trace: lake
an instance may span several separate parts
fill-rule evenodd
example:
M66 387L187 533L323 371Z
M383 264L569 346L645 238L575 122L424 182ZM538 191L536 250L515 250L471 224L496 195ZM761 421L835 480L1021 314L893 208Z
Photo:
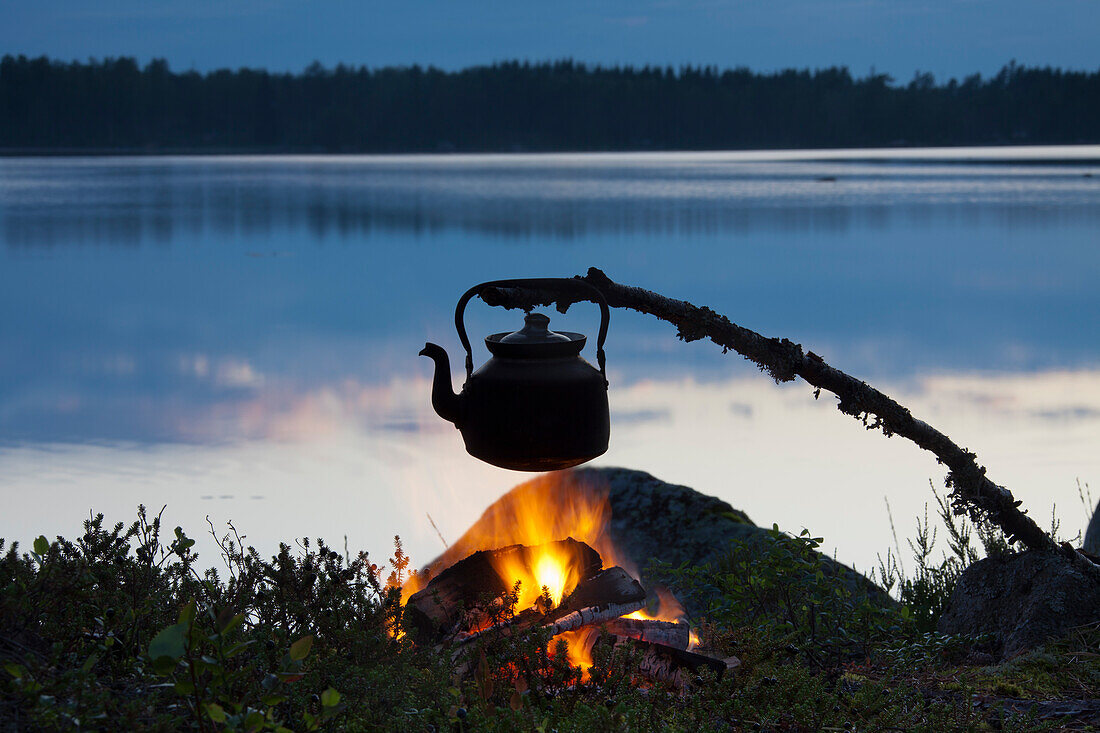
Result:
M90 511L128 523L141 502L195 536L230 521L265 553L304 534L387 558L394 533L417 562L441 551L441 538L456 539L490 502L527 476L481 464L465 454L458 433L429 409L430 361L416 355L426 340L442 344L462 364L452 313L458 296L477 282L509 277L573 276L597 265L615 280L708 306L765 335L789 338L887 392L967 448L1047 526L1054 511L1067 538L1082 530L1088 515L1078 488L1100 484L1100 147L569 155L266 157L6 158L0 166L0 536L26 543L38 534L76 536ZM628 466L724 498L759 524L812 530L839 559L865 569L893 546L887 501L903 548L944 470L913 444L867 431L801 382L778 386L741 359L704 342L681 344L669 324L613 310L607 347L612 423L611 448L596 464ZM474 301L466 311L477 364L487 359L481 336L520 327L520 316ZM597 309L582 305L552 316L551 327L595 334Z

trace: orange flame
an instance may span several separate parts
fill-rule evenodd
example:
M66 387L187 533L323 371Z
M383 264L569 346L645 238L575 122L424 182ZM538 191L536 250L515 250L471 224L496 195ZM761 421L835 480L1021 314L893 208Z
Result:
M687 621L687 615L679 601L667 589L658 587L656 591L658 599L655 608L644 608L627 615L624 618L673 622Z
M502 580L511 588L518 582L521 586L516 610L524 610L537 604L542 595L543 589L549 594L552 606L558 606L579 581L579 568L583 566L581 560L566 546L548 543L530 547L533 556L517 552L498 555L493 558L493 566Z
M515 488L489 507L475 524L422 572L403 586L403 598L407 598L422 588L433 575L479 550L497 549L515 544L530 546L541 545L571 537L589 545L600 554L606 566L622 563L609 539L606 531L610 513L607 489L576 481L570 474L551 473L541 475ZM572 558L549 555L535 559L533 574L509 564L495 568L509 585L518 580L522 582L520 608L530 607L541 593L542 585L547 586L556 605L572 590L578 580L575 569L569 567Z
M592 650L601 630L593 627L584 627L579 629L558 634L549 642L549 651L553 654L558 640L564 640L567 644L567 658L570 666L580 668L582 673L582 681L587 681L589 677L589 671L593 664Z

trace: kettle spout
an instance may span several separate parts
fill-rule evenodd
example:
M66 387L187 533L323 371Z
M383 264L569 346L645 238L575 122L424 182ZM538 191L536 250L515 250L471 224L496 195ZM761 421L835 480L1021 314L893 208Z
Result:
M427 356L435 362L435 368L432 392L432 405L439 416L457 425L461 412L461 398L453 392L448 355L442 347L429 342L419 353L420 356Z

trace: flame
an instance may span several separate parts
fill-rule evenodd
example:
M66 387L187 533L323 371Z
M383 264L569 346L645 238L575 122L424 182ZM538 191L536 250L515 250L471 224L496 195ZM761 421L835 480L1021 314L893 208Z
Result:
M605 567L617 564L632 569L628 561L617 553L608 536L607 525L611 515L607 488L576 480L571 474L558 472L541 475L515 488L489 507L474 525L421 573L403 586L404 600L420 589L438 572L477 551L497 549L518 543L529 547L561 540L570 537L587 544L600 553ZM549 552L531 562L533 572L506 561L495 569L510 586L517 580L522 581L519 609L531 607L546 585L555 604L560 603L578 582L571 558L554 556Z
M646 607L623 617L626 618L644 620L654 620L672 622L686 622L687 615L679 601L667 589L659 587L656 589L657 601L652 608Z
M557 606L580 580L578 570L582 562L566 547L548 543L530 548L532 554L516 552L499 555L494 560L494 569L509 588L517 583L521 586L516 610L523 610L537 605L545 587L553 606Z
M587 681L589 677L589 671L593 664L592 649L600 634L600 629L593 627L584 627L579 629L558 634L549 643L549 652L553 655L558 640L564 640L567 645L567 658L571 667L580 667L582 674L582 681Z
M571 537L588 544L598 551L607 563L618 563L615 551L608 538L606 528L611 515L607 489L576 480L571 474L550 473L541 475L515 488L489 507L475 524L431 565L444 568L478 550L495 549L513 544L536 545Z

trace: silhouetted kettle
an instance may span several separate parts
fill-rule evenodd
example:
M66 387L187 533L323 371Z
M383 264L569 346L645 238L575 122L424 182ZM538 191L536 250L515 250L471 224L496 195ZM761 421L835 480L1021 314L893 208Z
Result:
M513 470L544 471L568 468L592 459L607 451L610 427L604 347L609 321L609 309L601 291L582 281L574 279L522 279L485 282L470 289L460 298L455 311L455 325L466 354L466 381L460 394L454 394L451 384L449 358L444 348L429 342L420 353L436 362L431 403L437 413L460 429L468 453L493 465ZM462 318L469 299L487 287L525 287L578 292L598 303L602 313L597 345L598 369L579 356L587 340L581 333L549 331L549 318L541 313L527 313L523 328L515 332L491 334L484 339L492 357L475 372L470 344Z

